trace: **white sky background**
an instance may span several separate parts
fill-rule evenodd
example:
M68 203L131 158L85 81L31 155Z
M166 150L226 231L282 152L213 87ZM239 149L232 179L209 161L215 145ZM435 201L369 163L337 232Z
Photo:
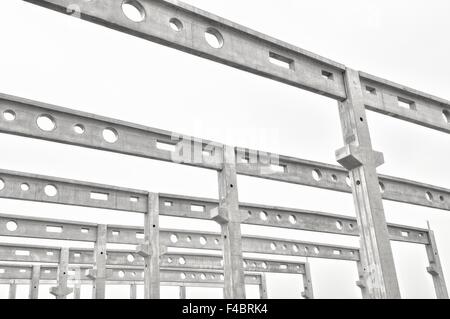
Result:
M343 145L336 101L196 57L137 38L17 0L1 0L0 5L0 92L235 145L335 164L334 151ZM450 27L450 2L446 0L421 1L415 0L343 1L189 0L190 4L352 67L450 100L450 46L448 42ZM151 160L1 134L1 168L162 192L214 198L218 197L216 172ZM450 135L370 112L368 116L374 148L384 153L385 161L378 172L450 188ZM240 176L238 180L240 201L354 215L352 195ZM131 213L6 200L0 200L0 212L106 223L142 225L143 216ZM450 214L446 211L384 201L387 221L425 228L427 219L435 231L446 278L450 281ZM392 243L402 296L406 298L435 298L431 277L425 270L427 264L425 248L419 245ZM360 298L360 292L354 283L357 278L356 264L351 262L310 259L315 296L319 298ZM243 233L357 246L358 238L247 226L243 225ZM269 298L300 298L301 276L269 274L268 279ZM161 217L161 227L220 231L212 222L187 221ZM187 297L221 297L220 289L188 289ZM128 288L110 287L107 296L128 298ZM162 297L177 297L178 291L172 287L162 289ZM33 244L68 244L63 242L31 240ZM258 297L257 289L250 287L247 297ZM6 287L0 287L0 298L8 297ZM27 296L27 287L19 289L20 296ZM82 297L90 297L90 289L84 288ZM46 288L41 290L41 296L48 296ZM1 237L2 242L17 240ZM71 244L80 247L87 243Z

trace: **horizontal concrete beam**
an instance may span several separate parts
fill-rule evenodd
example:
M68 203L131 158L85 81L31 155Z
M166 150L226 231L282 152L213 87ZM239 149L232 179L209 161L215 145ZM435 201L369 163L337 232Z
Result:
M122 0L96 0L96 2L87 2L83 0L25 0L30 2L76 16L89 21L199 56L268 78L340 100L345 99L346 95L343 80L345 66L294 46L283 42L178 1L149 1L141 0L143 13L145 11L144 21L137 23L129 20L123 13L120 7ZM360 78L364 93L364 103L367 109L447 133L450 133L450 101L442 99L360 71ZM219 49L212 48L205 40L205 31L212 27L223 46ZM171 22L181 28L178 33L170 27Z
M0 243L0 261L21 262L58 263L59 259L60 248L52 246L13 244ZM209 270L216 271L223 270L222 256L206 254L178 253L165 253L160 260L160 268ZM305 263L301 262L294 262L255 258L244 258L244 267L246 271L300 274L305 274ZM107 266L128 267L138 267L143 268L145 259L134 251L126 250L107 250L106 254L107 258ZM73 265L93 265L95 262L93 249L70 248L69 263Z
M254 253L297 256L359 261L359 252L358 248L301 241L276 238L249 236L242 236L243 252ZM96 233L96 225L73 227L74 223L67 222L41 219L21 224L19 216L6 216L0 215L0 236L28 237L68 240L94 241L89 233ZM220 233L160 229L160 245L167 247L214 250L222 250L223 246L222 238ZM132 244L137 245L144 243L143 228L139 227L108 225L107 242L117 244ZM64 227L66 223L69 225L69 231L64 233ZM29 221L30 217L25 219Z
M0 95L0 113L9 112L15 116L13 121L0 120L0 132L114 152L218 170L222 168L222 144L181 135L177 133L156 129L46 104L6 95ZM339 166L321 163L248 149L236 149L238 174L337 191L351 193L347 170ZM383 199L446 210L450 210L450 189L384 175L379 175ZM105 202L93 202L85 186L72 190L77 194L81 193L86 206L96 207L103 205L103 208L137 210L143 211L145 203L129 202L132 191L122 195L121 201L116 204ZM0 196L4 193L11 198L32 199L34 197L40 200L58 202L58 198L48 198L40 193L34 194L23 192L18 195L9 188L9 192L0 191ZM56 123L53 131L40 130L36 120L41 116L48 116ZM117 142L109 143L102 137L105 128L117 136ZM82 134L77 134L73 128L77 125L83 127ZM174 148L165 149L168 145ZM74 197L66 197L72 201ZM2 172L8 174L7 170Z
M391 116L416 124L450 134L450 101L391 82L384 79L373 76L360 71L360 76L364 97L364 103L367 109L386 115Z
M354 236L359 236L359 230L356 219L352 217L315 211L245 203L240 203L239 205L241 212L241 223L247 224L303 230ZM191 218L206 219L210 219L209 212L217 208L219 204L217 200L160 193L160 215ZM428 240L427 229L394 224L389 224L388 227L391 240L408 242L422 244L428 244Z
M138 23L130 20L124 14L121 8L122 0L97 0L93 2L87 2L83 0L26 0L65 13L71 12L66 8L77 8L78 16L86 20L183 51L195 55L262 76L308 90L337 99L345 99L345 92L342 73L344 67L339 64L278 40L272 38L178 1L140 1L144 21ZM215 48L208 44L205 34L209 30L217 39L219 48ZM172 30L170 20L180 28L179 32ZM285 67L270 62L275 60Z
M0 192L0 198L6 198L81 206L129 211L143 213L147 212L148 192L113 186L38 175L4 170L0 170L0 178L4 185ZM355 218L345 216L312 211L261 205L242 203L240 205L242 223L247 224L287 228L355 236L359 236L359 229ZM164 194L160 194L160 215L205 219L211 219L210 212L218 207L218 200ZM401 225L389 225L389 231L391 240L403 241L424 244L428 243L427 230ZM73 225L65 221L64 231L75 240L96 241L96 234L91 232L80 233L80 223ZM16 231L26 234L33 232L33 221L22 217L24 229ZM54 186L57 192L55 196L48 196L45 189ZM82 226L86 229L94 225L86 224ZM61 237L57 233L47 235ZM24 184L27 190L23 190Z
M161 269L161 282L182 283L188 283L223 284L223 276L221 272L214 271L182 269L183 270L167 269ZM107 267L107 281L120 282L139 282L143 281L143 270L139 268L135 268ZM0 279L5 280L31 280L32 274L32 265L27 265L0 264ZM45 280L57 280L57 266L41 266L41 274L40 279ZM75 278L75 268L71 267L69 274L69 280L93 281L86 274L92 267L80 267L81 271L80 278ZM259 285L261 282L261 274L249 274L245 275L245 283L251 285Z

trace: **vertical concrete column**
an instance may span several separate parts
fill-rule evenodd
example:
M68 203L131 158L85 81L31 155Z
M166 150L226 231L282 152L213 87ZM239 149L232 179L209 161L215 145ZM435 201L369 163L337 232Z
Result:
M137 251L138 254L144 257L144 299L160 299L160 274L159 261L160 257L159 230L159 194L155 193L149 193L148 198L148 209L145 215L144 226L144 243L138 246Z
M339 104L339 112L345 146L336 152L337 161L348 170L351 184L357 219L360 231L361 261L364 275L361 284L365 286L367 290L366 296L370 298L400 298L400 292L386 223L378 177L376 168L383 163L383 154L374 151L372 147L363 96L363 89L360 82L359 72L347 68L344 76L347 94L347 99Z
M81 297L81 271L79 267L76 267L75 270L75 274L74 291L74 299L80 299Z
M179 286L179 293L180 299L186 299L186 287L184 286Z
M234 147L228 146L224 146L223 157L224 162L222 170L218 171L219 195L219 205L218 209L211 212L211 218L220 224L223 243L224 269L224 299L245 299L245 287L243 263L241 232L241 217L239 207L236 168L236 157Z
M66 299L67 295L71 293L73 289L68 288L67 284L68 280L69 256L69 248L61 248L60 253L60 257L58 271L58 277L57 281L59 286L50 288L50 293L56 297L56 299Z
M137 299L137 287L136 283L131 283L130 286L130 299Z
M360 259L356 262L357 264L358 274L359 278L357 282L356 281L356 285L360 288L362 297L364 299L369 299L370 297L368 293L367 284L366 286L367 278L367 273L368 272L364 271L364 267Z
M40 275L41 269L40 265L33 265L32 270L32 276L29 288L29 299L38 299L39 287Z
M93 287L93 297L96 299L105 299L106 287L106 263L107 229L107 225L98 225L97 230L97 239L95 244L94 255L94 267L88 276L94 280Z
M261 282L259 286L260 299L268 299L267 286L266 278L266 274L264 273L262 273L261 276Z
M15 280L12 280L9 285L9 289L8 296L9 299L16 299L16 296L17 284Z
M431 230L428 231L429 243L426 247L426 250L429 262L429 267L427 267L427 271L432 276L436 294L437 299L449 299L448 293L441 264L439 254L437 247L434 232Z
M303 282L304 290L301 295L302 295L303 298L308 299L312 299L314 298L312 282L311 274L310 270L310 266L309 262L306 262L304 266L305 270L305 272L302 277L303 277Z

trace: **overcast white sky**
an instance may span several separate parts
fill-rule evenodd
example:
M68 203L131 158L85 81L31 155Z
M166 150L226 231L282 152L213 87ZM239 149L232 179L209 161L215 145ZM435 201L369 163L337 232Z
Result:
M2 0L0 4L0 92L10 94L226 143L335 164L334 151L343 145L336 102L332 100L146 41L17 0ZM311 1L275 0L189 0L190 4L360 70L449 99L450 75L450 2L446 0L421 1L417 0L342 1L322 0ZM0 139L1 152L0 163L1 168L164 192L214 198L218 197L216 172L144 159L1 134ZM384 153L385 161L378 172L450 188L450 136L385 116L368 113L374 148ZM355 215L351 195L241 176L238 180L240 201ZM5 200L0 200L0 212L106 223L141 225L144 217L130 213ZM446 277L450 281L450 212L384 201L387 221L425 228L427 219L435 231ZM424 246L392 243L402 296L406 298L435 298L431 277L426 272L427 260ZM354 283L357 278L356 265L351 262L310 259L315 295L319 298L360 298L360 292ZM243 226L244 233L358 246L357 238L255 227ZM269 274L268 279L269 298L300 298L301 276ZM219 230L215 223L162 218L161 227ZM220 289L196 289L187 290L187 297L221 297ZM109 297L128 297L128 287L107 289ZM174 287L161 290L163 298L178 297ZM248 297L258 297L257 289L249 286ZM6 287L0 287L0 298L8 297ZM19 295L27 296L27 287L20 287ZM34 240L27 243L67 244ZM82 297L90 297L90 289L85 287ZM47 289L41 289L41 297L48 296ZM85 243L70 243L83 248ZM14 239L0 238L4 242Z

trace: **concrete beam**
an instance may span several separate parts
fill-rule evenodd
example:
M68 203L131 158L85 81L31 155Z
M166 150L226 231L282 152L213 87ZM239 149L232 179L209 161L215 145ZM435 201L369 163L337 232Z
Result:
M11 96L0 95L0 113L11 111L17 115L14 121L0 121L0 132L97 149L189 165L211 169L220 170L223 162L223 145L218 143L167 131L151 128L90 114ZM348 171L338 166L254 150L237 148L236 153L237 159L236 170L238 174L314 187L348 193L352 193L348 182ZM446 210L450 210L450 189L379 174L379 182L383 199ZM108 200L100 202L92 199L88 183L87 188L71 190L82 196L79 201L85 206L96 207L100 205L104 208L146 212L146 208L137 201L130 200L130 196L137 197L129 192L118 198L118 202ZM5 190L0 191L1 197L60 203L61 198L57 196L50 198L42 193L42 188L38 188L41 192L17 192L6 184ZM49 132L40 130L37 126L35 119L43 115L50 116L57 125L55 130ZM114 143L107 143L101 135L105 128L113 129L119 139ZM73 123L79 123L87 129L81 136L67 133L73 131ZM171 151L158 148L160 143L171 144L176 150ZM12 182L19 183L23 181L0 176L8 185ZM193 157L179 155L184 146ZM0 175L10 175L17 172L0 171ZM46 187L39 182L36 187ZM180 139L173 140L173 136L180 136ZM209 152L202 152L206 147ZM75 200L68 195L67 199Z
M77 181L66 179L0 170L0 178L5 182L5 186L0 192L0 197L24 200L101 208L113 209L143 213L148 210L148 192L113 186ZM241 223L256 225L332 233L355 236L359 236L359 230L355 218L345 216L320 212L253 204L241 203L239 206ZM218 208L218 200L164 194L159 195L159 215L205 219L211 219L209 212ZM390 224L388 228L391 240L426 244L428 241L426 229ZM95 236L94 232L80 233L76 226L65 223L64 232L70 233L74 240L89 241L94 241ZM45 194L46 185L54 185L58 192L56 196L50 197ZM29 185L31 192L21 191L20 185L25 182ZM105 200L100 200L93 198L93 194L103 194ZM33 229L26 229L22 233L27 234ZM59 238L60 234L55 232L54 238ZM202 208L196 212L193 207ZM19 229L16 233L20 237L21 231Z
M339 112L345 146L336 152L336 156L339 163L349 170L350 180L358 223L360 229L361 263L363 270L363 277L360 284L365 289L369 298L400 298L400 293L390 241L383 206L376 167L383 163L382 155L373 151L370 136L364 104L361 84L357 72L348 68L344 76L347 89L347 99L339 104Z
M0 261L15 262L29 262L52 263L58 263L60 259L60 248L56 247L16 244L0 244ZM192 269L214 271L218 271L223 270L223 257L215 255L184 253L166 253L160 260L160 267L174 269ZM243 268L248 272L267 272L276 273L305 274L305 262L282 261L278 260L245 257L243 260ZM131 251L125 250L107 250L106 267L136 267L144 269L145 262L143 257ZM95 265L94 251L91 249L71 248L69 254L69 265ZM93 279L90 271L89 278Z
M204 287L211 285L215 287L223 287L224 283L223 271L184 269L175 269L161 268L161 282L165 285L172 284L178 286L182 285ZM123 267L109 266L107 269L107 283L130 285L131 283L144 284L144 272L142 268L138 267ZM32 271L32 265L22 264L0 264L0 269L4 270L0 275L0 280L8 280L8 284L12 280L16 280L16 283L30 283ZM53 283L59 279L58 267L46 265L41 266L41 284L46 283ZM89 275L89 271L93 267L77 267L70 267L67 273L75 273L75 268L79 268L81 271L80 283L91 283L92 281ZM261 285L261 274L248 272L245 276L245 283L251 285ZM67 277L65 293L72 289L66 286L69 281L76 282L75 276L72 274ZM65 297L69 293L61 297Z
M118 4L113 1L107 1L111 11L115 13L106 15L103 4L85 3L81 0L76 1L60 0L26 0L31 2L67 13L74 10L67 10L67 5L77 8L77 17L98 23L137 36L221 63L311 91L340 100L346 97L343 74L345 70L345 66L316 55L231 22L180 2L164 1L143 2L142 10L146 11L145 21L138 24L132 23L122 14ZM364 105L367 109L447 133L449 133L448 120L450 101L359 71L360 80L362 84ZM213 32L219 32L223 46L218 50L207 45L203 35L212 20L215 27L220 27ZM187 22L192 28L182 28L181 32L174 32L169 26L170 19L176 19L178 27ZM234 43L239 42L238 46L228 47L229 40ZM411 106L407 108L402 107L399 102L404 102ZM242 54L236 54L236 50L241 51ZM138 29L139 24L145 31ZM303 70L299 75L297 69Z
M310 242L265 237L249 236L242 236L242 251L249 253L256 253L310 257L344 260L351 260L355 261L359 260L359 248L336 245L329 245ZM0 217L0 236L14 236L27 237L36 235L36 238L47 238L49 222L60 231L59 235L55 232L48 236L53 239L74 240L71 238L79 238L79 234L73 237L71 231L66 233L63 231L65 223L69 223L74 231L85 235L85 242L91 232L96 234L96 226L93 224L85 228L83 223L76 227L71 222L56 223L52 220L45 221L44 219L37 220L33 220L33 224L27 223L28 229L34 229L28 233L24 233L23 230L17 232L22 226L20 216L16 218L5 218ZM160 245L166 247L215 250L222 250L223 246L223 241L220 234L209 232L199 232L179 230L174 230L160 229ZM138 245L144 242L144 233L142 227L136 227L108 225L108 230L107 243L135 244ZM17 229L14 231L8 231L7 226L8 222L13 222Z
M144 16L143 21L138 23L130 20L123 13L121 8L122 0L97 0L93 2L86 2L82 0L26 0L67 14L68 6L77 7L77 16L85 20L97 23L139 37L181 50L188 53L208 59L249 72L337 99L345 99L345 91L342 76L342 66L332 61L314 54L226 20L178 1L140 1L139 8ZM217 47L210 46L205 37L206 33L212 34L218 41ZM180 29L178 33L170 27L170 21L175 21Z

